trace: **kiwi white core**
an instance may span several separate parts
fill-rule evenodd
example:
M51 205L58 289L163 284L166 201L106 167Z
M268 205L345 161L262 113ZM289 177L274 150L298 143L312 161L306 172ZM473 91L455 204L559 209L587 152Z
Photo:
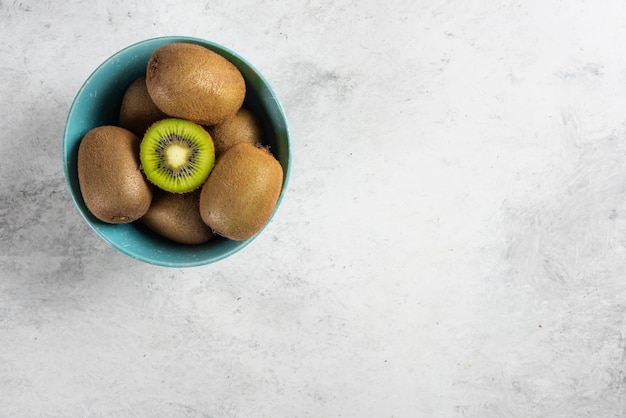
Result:
M164 152L166 159L167 164L173 169L175 170L186 165L189 161L189 158L193 151L190 148L179 143L175 143L167 147Z

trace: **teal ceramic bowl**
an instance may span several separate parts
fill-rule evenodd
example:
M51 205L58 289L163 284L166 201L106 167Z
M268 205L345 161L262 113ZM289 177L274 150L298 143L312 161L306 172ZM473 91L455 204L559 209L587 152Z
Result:
M163 45L176 42L189 42L201 45L220 54L237 66L245 78L247 90L244 105L255 111L260 117L270 150L282 166L284 174L283 186L274 214L282 201L289 177L291 156L289 130L284 111L274 91L262 74L243 58L227 48L206 40L181 36L168 36L145 40L132 45L116 53L99 66L85 82L75 97L67 118L63 141L63 162L67 185L78 210L87 223L99 237L121 252L133 258L150 264L171 267L189 267L209 264L231 256L246 246L261 233L245 241L236 242L216 236L204 245L183 245L172 242L155 234L138 222L129 224L113 225L101 222L89 212L80 193L77 171L77 156L79 144L83 136L92 128L109 124L116 125L122 98L127 87L137 78L145 74L148 60L155 49Z

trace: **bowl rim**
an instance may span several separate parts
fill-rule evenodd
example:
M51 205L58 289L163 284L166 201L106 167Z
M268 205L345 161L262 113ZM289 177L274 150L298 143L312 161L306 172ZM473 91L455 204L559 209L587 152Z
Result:
M112 54L97 66L84 81L76 93L67 114L64 127L62 143L62 152L65 180L71 197L82 218L87 224L99 237L116 250L136 260L157 266L181 268L201 266L211 264L224 259L238 252L250 244L268 225L276 213L284 197L288 186L292 164L291 135L285 111L273 87L261 72L246 59L229 48L218 43L197 37L181 35L166 35L141 40L128 45ZM69 167L70 154L69 149L69 126L80 99L89 85L106 66L110 65L121 55L129 50L148 43L157 43L164 42L168 44L178 42L190 42L212 47L234 57L248 67L262 83L269 93L283 122L286 141L286 166L284 171L282 188L274 210L267 222L256 234L247 240L237 241L234 247L215 256L208 258L202 258L191 261L168 261L144 255L130 250L100 231L84 211L77 200L76 191L70 181L71 173Z

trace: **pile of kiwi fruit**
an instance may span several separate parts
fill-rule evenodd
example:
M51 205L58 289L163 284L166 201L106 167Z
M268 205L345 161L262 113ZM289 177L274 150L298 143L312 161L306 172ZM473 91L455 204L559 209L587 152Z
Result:
M258 233L269 220L276 206L283 183L283 169L267 147L259 116L244 105L246 86L243 76L237 67L223 56L201 45L184 42L179 42L158 47L149 58L145 74L132 82L123 95L117 124L98 126L86 133L79 144L77 162L80 191L88 210L100 221L112 224L139 222L161 237L178 243L191 245L206 243L217 235L236 241L246 240Z

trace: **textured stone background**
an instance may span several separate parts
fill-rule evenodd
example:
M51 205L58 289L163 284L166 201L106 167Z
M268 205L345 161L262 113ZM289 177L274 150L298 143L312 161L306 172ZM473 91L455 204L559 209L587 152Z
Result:
M0 5L0 225L0 417L624 417L626 408L626 5L623 1L363 1L99 1L1 0ZM187 269L168 269L142 264L108 247L84 224L66 189L60 146L65 118L78 88L99 63L123 47L146 38L174 34L197 36L219 42L249 59L274 86L288 114L293 138L293 170L285 200L265 233L237 255L213 265Z

